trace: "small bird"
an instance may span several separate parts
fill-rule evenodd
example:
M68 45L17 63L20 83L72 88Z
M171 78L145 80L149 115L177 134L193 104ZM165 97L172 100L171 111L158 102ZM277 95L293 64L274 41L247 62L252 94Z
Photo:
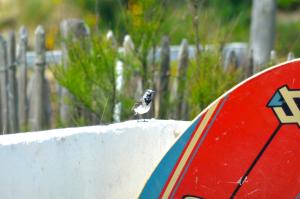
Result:
M147 89L144 94L142 98L138 101L135 104L132 109L134 110L136 116L137 115L141 115L146 113L150 110L153 98L155 91L151 90L152 89Z

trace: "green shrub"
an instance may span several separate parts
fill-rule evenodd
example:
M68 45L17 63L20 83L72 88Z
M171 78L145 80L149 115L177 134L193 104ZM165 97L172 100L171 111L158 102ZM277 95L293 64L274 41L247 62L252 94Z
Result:
M75 98L77 100L87 108L103 123L113 122L114 105L117 102L116 85L115 81L116 77L115 65L118 57L118 53L107 40L101 37L92 38L91 48L88 50L82 47L83 43L76 42L74 43L68 42L68 51L69 61L68 66L61 65L54 68L54 72L55 76L59 83L69 91ZM82 121L82 118L78 119Z

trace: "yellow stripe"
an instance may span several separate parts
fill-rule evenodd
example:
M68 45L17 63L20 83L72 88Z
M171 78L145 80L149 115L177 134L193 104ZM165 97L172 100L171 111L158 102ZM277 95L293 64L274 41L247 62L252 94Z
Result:
M216 108L219 103L219 101L217 101L207 112L199 127L193 137L191 141L181 159L176 169L171 178L163 195L162 196L163 199L168 198L173 188L183 169L192 151L206 126L214 112Z

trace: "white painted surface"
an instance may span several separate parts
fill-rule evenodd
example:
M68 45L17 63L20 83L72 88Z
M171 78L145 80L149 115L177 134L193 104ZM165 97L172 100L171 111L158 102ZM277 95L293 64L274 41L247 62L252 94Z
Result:
M39 132L8 135L0 136L0 199L83 199L118 198L136 198L141 190L146 180L159 161L169 148L191 122L151 120L147 122L130 121L122 123L105 126L98 126L62 129Z

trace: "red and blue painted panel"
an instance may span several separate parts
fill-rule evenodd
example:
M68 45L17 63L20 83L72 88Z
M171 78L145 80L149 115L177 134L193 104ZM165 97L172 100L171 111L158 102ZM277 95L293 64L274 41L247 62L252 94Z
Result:
M300 197L300 102L300 60L295 60L269 69L245 81L229 91L213 103L193 121L192 125L181 136L161 161L149 179L140 195L140 198L295 198Z

